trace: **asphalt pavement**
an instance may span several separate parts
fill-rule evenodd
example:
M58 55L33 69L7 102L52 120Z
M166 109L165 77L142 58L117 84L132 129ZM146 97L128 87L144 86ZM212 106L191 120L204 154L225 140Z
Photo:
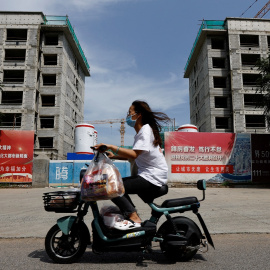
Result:
M211 187L206 189L206 200L201 202L200 212L211 234L260 233L270 233L270 213L269 209L270 201L270 188L215 188ZM43 192L48 192L69 189L49 188L0 188L0 238L44 238L50 227L56 223L57 218L70 214L57 214L53 212L45 212L42 198ZM170 188L168 194L155 200L156 204L160 204L166 199L178 198L192 196L197 196L200 200L203 193L194 187L190 188L184 188ZM144 220L149 219L151 211L149 206L141 201L136 195L131 195L132 198L138 210L140 217ZM190 211L180 215L191 217L198 225L199 223L196 216ZM92 215L90 211L84 220L90 229ZM101 201L97 203L100 207L113 203L109 201Z
M113 270L126 269L131 270L135 269L160 270L216 270L269 270L269 256L270 234L218 234L213 236L216 249L209 248L208 253L197 253L191 261L171 263L160 251L159 243L153 243L153 253L146 256L144 262L148 266L143 268L136 266L137 259L140 253L136 252L110 252L99 255L95 254L88 247L80 260L72 264L63 265L54 263L48 256L44 248L44 239L36 238L12 239L0 239L0 270L35 270L39 269L46 270L72 270L76 269L83 270Z

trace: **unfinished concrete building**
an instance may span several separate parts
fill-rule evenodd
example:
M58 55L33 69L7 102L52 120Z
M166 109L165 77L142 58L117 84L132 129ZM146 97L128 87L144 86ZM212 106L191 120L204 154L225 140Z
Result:
M270 44L270 20L262 19L226 18L226 21L203 21L186 64L184 77L189 79L190 113L191 124L198 126L200 132L205 132L266 133L267 131L266 123L262 108L256 108L256 101L261 95L256 92L257 86L256 81L260 75L255 65L258 58L267 58L269 52Z
M74 130L76 123L83 120L85 77L90 76L88 63L74 31L67 16L46 16L41 12L0 12L0 82L1 86L0 97L0 106L1 120L0 129L31 130L35 131L34 153L36 157L40 152L44 152L51 159L65 159L68 152L74 152Z

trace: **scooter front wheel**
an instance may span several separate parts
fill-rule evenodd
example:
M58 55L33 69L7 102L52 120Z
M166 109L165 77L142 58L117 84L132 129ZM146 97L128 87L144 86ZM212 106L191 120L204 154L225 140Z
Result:
M62 264L66 264L76 262L84 253L86 249L87 245L87 238L84 232L84 226L81 226L74 232L71 233L70 231L68 235L63 234L58 225L56 223L49 231L46 236L45 241L45 248L48 255L54 262Z
M162 242L160 244L161 249L167 258L176 261L187 261L193 258L198 251L202 236L200 230L196 224L191 219L184 217L174 217L172 219L178 232L183 236L187 243L182 246L172 246L165 240ZM160 227L157 234L164 239L166 239L166 236L175 234L174 230L170 221L165 221Z

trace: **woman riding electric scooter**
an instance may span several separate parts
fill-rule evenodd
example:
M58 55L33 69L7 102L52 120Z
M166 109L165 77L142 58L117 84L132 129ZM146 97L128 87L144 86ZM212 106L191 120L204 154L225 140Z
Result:
M136 227L140 227L141 220L137 213L134 205L128 194L136 194L146 202L149 194L157 192L161 186L167 184L167 176L168 168L163 154L161 148L162 141L160 135L160 130L161 126L159 122L166 122L171 119L164 113L152 111L148 104L143 101L136 100L132 104L129 109L126 119L127 124L135 129L136 133L134 142L133 149L128 149L122 148L112 145L106 144L107 149L115 152L109 154L109 158L134 159L138 168L138 175L129 177L123 178L125 189L125 195L111 200L119 207L126 220L120 221L115 223L114 228L121 230L128 230ZM94 147L97 151L105 144L99 144Z

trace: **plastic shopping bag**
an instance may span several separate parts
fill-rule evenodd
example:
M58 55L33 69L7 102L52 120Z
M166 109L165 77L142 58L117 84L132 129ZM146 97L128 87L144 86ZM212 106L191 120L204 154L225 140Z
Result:
M125 191L123 183L122 178L118 170L111 160L105 154L97 153L92 161L83 177L83 180L81 186L81 196L82 200L86 201L109 200L123 195Z
M116 222L124 220L124 216L122 214L120 210L117 206L111 205L105 205L107 206L103 206L100 211L100 215L102 216L105 226L110 227L108 228L113 228L115 223Z

